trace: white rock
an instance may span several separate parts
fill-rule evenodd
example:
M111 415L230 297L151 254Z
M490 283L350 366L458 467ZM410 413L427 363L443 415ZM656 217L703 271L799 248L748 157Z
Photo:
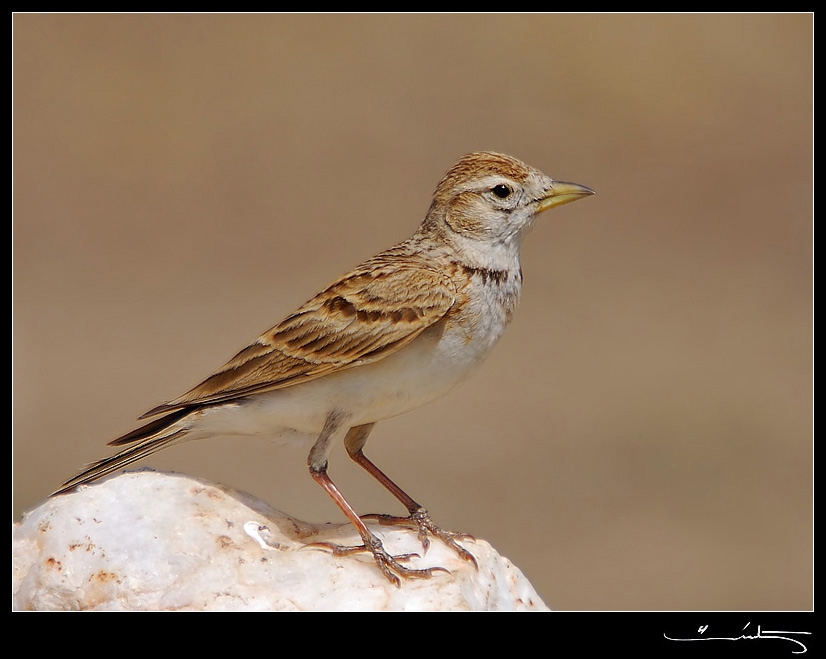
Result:
M425 556L408 564L414 567L440 566L450 570L427 579L404 580L400 589L388 582L367 553L336 558L327 551L305 547L310 542L326 541L344 545L361 544L352 525L314 525L298 521L239 491L175 474L139 470L124 474L66 495L49 499L13 526L13 609L23 610L398 611L548 611L546 606L520 571L483 540L462 541L478 560L478 571L435 539ZM371 525L390 553L423 553L415 531Z

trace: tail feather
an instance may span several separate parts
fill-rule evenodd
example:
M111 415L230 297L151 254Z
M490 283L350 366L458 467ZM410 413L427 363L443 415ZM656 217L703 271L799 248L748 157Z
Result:
M63 494L82 484L86 484L127 466L132 463L158 451L173 442L179 439L188 432L186 428L174 428L175 423L192 412L194 408L187 408L182 410L178 410L159 419L155 420L112 441L108 444L116 446L134 442L134 445L113 455L90 464L86 469L63 484L52 496Z
M158 433L167 428L180 419L188 415L193 411L194 407L187 407L175 411L148 423L108 443L109 446L118 446L131 443L148 438Z

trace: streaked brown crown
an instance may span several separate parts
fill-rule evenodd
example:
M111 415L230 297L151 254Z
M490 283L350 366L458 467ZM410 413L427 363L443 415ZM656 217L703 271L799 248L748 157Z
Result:
M483 151L468 154L459 159L448 171L439 183L434 194L437 198L449 193L470 180L492 175L503 175L518 183L526 181L533 169L521 161L508 155L492 152Z

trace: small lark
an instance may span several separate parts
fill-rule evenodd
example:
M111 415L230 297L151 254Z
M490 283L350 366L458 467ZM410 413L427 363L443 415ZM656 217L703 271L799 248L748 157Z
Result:
M409 556L392 556L362 520L371 517L385 524L405 524L417 529L425 550L431 534L451 547L461 558L475 564L475 558L456 541L464 536L439 529L426 511L367 458L362 450L375 423L414 409L448 392L485 358L509 323L519 300L522 280L519 252L521 241L539 212L594 194L587 186L556 181L510 156L482 151L462 157L439 182L422 225L411 238L371 258L344 275L237 354L216 373L180 397L152 409L140 418L158 417L109 443L127 449L93 464L54 493L65 493L178 442L228 435L277 436L289 430L315 437L308 459L310 474L337 504L362 537L363 546L347 547L319 543L339 554L368 550L387 579L399 586L400 578L427 577L443 568L413 569L402 564ZM408 518L379 515L359 517L326 473L332 442L343 441L349 456L379 482L408 509Z

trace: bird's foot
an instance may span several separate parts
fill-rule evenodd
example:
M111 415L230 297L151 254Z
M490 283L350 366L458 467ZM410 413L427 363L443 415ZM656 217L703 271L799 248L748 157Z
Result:
M371 553L380 570L389 581L399 588L401 584L401 579L429 578L438 572L450 573L445 568L435 567L420 569L410 568L401 564L415 558L420 558L419 554L413 553L394 555L389 554L384 548L380 539L372 534L365 539L365 544L356 546L344 546L327 542L314 542L305 546L311 548L321 548L329 550L336 556L345 556L357 553L367 552Z
M370 514L361 516L362 520L368 519L378 521L380 525L393 526L399 526L418 530L418 537L426 553L430 545L429 535L439 539L447 546L456 552L461 559L473 564L477 570L479 566L474 556L456 541L466 539L475 540L473 536L468 534L448 531L442 529L433 523L428 512L425 508L420 507L410 515L406 517L399 517L382 514Z

